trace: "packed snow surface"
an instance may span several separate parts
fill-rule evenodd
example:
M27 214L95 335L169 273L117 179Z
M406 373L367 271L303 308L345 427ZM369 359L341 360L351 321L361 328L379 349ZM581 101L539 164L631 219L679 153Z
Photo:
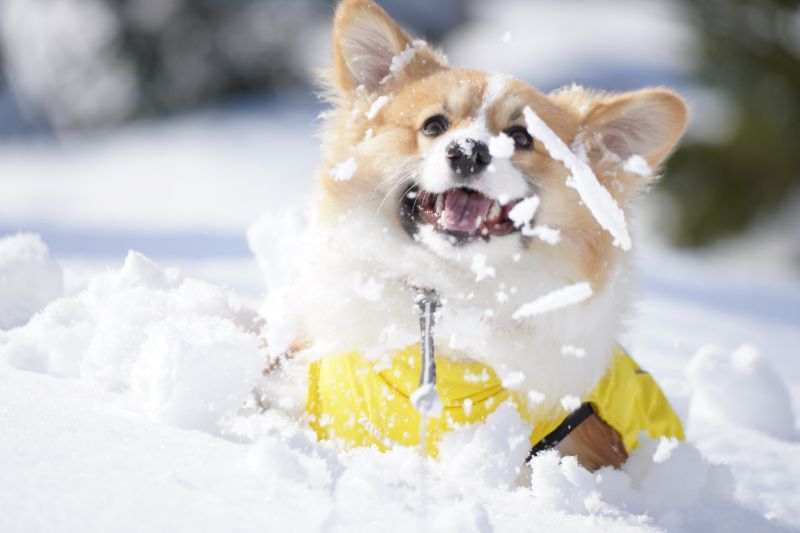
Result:
M599 224L614 237L614 244L625 250L629 250L631 246L631 240L628 232L624 213L609 192L599 182L590 166L575 155L569 148L552 130L530 107L526 106L523 111L529 133L544 144L551 157L562 162L571 173L571 177L567 179L567 184L577 190L582 200Z

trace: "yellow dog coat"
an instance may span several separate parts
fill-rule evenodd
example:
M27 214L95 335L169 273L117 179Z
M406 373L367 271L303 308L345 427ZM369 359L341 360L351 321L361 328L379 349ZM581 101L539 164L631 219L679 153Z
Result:
M310 364L306 410L311 426L321 440L336 440L346 447L371 446L384 450L397 446L419 446L421 415L413 406L409 398L419 385L421 354L419 346L413 345L395 353L389 366L383 366L356 353L325 357ZM459 426L483 421L504 401L511 399L522 418L534 426L529 442L534 446L560 425L570 413L560 409L555 412L543 412L539 409L529 409L524 397L517 392L504 389L500 380L490 367L474 361L458 361L438 356L436 388L443 405L442 415L427 421L425 449L429 455L436 456L442 434ZM663 436L685 439L682 425L663 393L650 374L642 370L621 348L617 347L608 371L589 395L581 400L590 403L596 415L619 432L629 453L638 445L639 434L644 430L652 438Z

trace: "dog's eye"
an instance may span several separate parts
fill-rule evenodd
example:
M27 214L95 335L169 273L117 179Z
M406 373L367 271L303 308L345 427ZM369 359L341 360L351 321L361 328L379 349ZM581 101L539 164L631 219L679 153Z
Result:
M516 148L530 149L533 143L533 139L526 129L522 126L513 126L504 132L514 141Z
M440 135L446 131L448 127L448 120L442 115L437 115L427 118L420 131L425 135L434 137Z

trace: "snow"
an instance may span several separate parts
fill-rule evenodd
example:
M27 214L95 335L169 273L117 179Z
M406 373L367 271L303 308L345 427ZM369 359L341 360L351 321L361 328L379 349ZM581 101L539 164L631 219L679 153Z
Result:
M573 357L579 359L585 357L586 353L585 348L578 347L571 345L565 345L561 347L561 354L565 356Z
M179 427L217 432L223 420L236 412L256 381L264 362L257 337L247 331L255 326L255 315L244 310L223 290L206 283L186 278L176 269L163 269L137 252L130 252L121 269L97 275L78 295L56 299L24 325L7 332L0 340L0 360L14 367L69 378L79 378L108 390L124 391L132 407L154 419Z
M50 256L47 247L38 235L21 233L0 238L0 330L22 325L49 302L61 296L63 292L63 276L61 268Z
M471 265L470 268L476 277L475 279L479 282L487 278L491 278L495 276L496 272L494 268L487 264L487 255L478 253L472 257Z
M623 165L624 170L644 177L648 177L652 175L652 170L646 160L642 156L634 154L625 161Z
M389 66L390 74L381 80L380 84L384 84L403 71L408 64L413 60L417 52L426 46L426 42L423 40L415 40L410 44L399 54L393 57ZM373 117L367 117L370 119Z
M657 463L662 463L670 459L673 451L678 447L679 443L678 439L671 437L661 437L658 442L658 446L653 456L653 461Z
M317 112L314 104L281 100L239 109L199 112L170 121L137 123L123 130L106 132L95 138L72 138L60 143L11 141L0 143L0 170L3 192L0 196L0 227L88 233L184 234L188 232L206 232L212 235L241 237L253 221L265 212L285 208L287 195L296 200L308 193L317 159L318 145L312 138L311 128ZM118 260L125 249L115 253L114 260ZM72 248L84 249L76 242ZM48 241L52 250L57 243Z
M551 157L563 163L571 173L571 177L567 179L567 184L577 190L583 202L600 225L614 237L614 244L627 251L631 248L631 240L627 230L625 216L622 210L607 190L600 184L591 168L571 151L566 145L530 107L526 106L523 111L529 133L544 144Z
M522 234L526 236L534 236L551 245L557 245L560 241L560 230L544 225L536 225L532 228L528 227L523 227L521 230Z
M563 408L568 411L574 411L579 408L581 404L581 400L576 396L572 395L568 395L560 398L560 403Z
M540 203L539 197L534 195L535 196L526 197L518 203L509 211L508 215L516 227L527 227L530 223L539 207Z
M370 277L365 280L363 278L359 273L356 273L353 281L353 287L356 295L368 301L378 301L381 297L384 287L384 283L375 279L374 277Z
M11 511L0 514L0 530L124 531L297 530L374 530L499 531L559 530L606 531L766 531L780 528L781 523L800 525L796 502L798 445L716 413L712 423L723 424L711 432L706 421L694 435L695 410L689 418L690 441L702 435L699 443L644 439L621 470L604 469L592 475L571 459L547 451L534 458L532 471L518 468L528 451L526 437L530 429L507 402L485 424L448 433L436 462L401 447L383 454L368 448L339 454L329 443L318 443L301 423L271 411L267 415L223 414L248 396L248 375L258 374L261 354L237 323L249 323L221 289L192 280L132 252L119 270L100 273L77 295L55 301L23 327L1 334L0 425L12 429L0 443L0 467L14 486L0 484L0 507ZM49 351L54 358L80 358L95 343L103 344L106 358L128 350L134 377L105 387L95 372L58 373L58 365L32 367L7 356L10 349ZM717 384L745 383L744 395L772 392L764 360L747 351L712 361L724 374L699 374L698 393ZM116 325L112 335L99 339L103 318ZM709 461L707 452L735 464L732 470ZM654 320L675 333L674 321ZM578 398L564 399L567 408L579 405ZM790 405L787 398L776 397L777 407ZM70 335L75 339L72 350L63 348ZM142 334L127 336L126 324ZM764 488L766 471L775 484ZM543 401L542 395L531 394L531 401ZM171 390L174 404L162 396Z
M518 320L550 312L582 302L592 296L592 290L589 282L581 282L554 290L540 297L533 301L522 305L513 313L512 317L516 320Z
M513 139L504 133L502 132L498 135L490 138L488 147L491 156L497 158L508 158L512 156L514 152L515 146Z
M519 371L515 371L504 377L502 381L502 386L507 389L517 389L524 383L525 374Z
M335 166L333 170L334 176L334 181L345 181L350 180L359 167L352 156L343 162Z
M381 95L373 101L365 115L368 120L374 119L383 107L389 102L390 98L388 95Z
M628 0L597 0L589 3L579 0L564 0L556 3L545 0L498 0L491 2L471 2L469 22L447 36L443 44L452 64L478 70L507 72L517 78L548 91L573 80L592 86L603 85L617 87L629 81L620 72L636 72L635 86L664 83L693 68L692 54L686 52L696 45L695 36L685 22L680 6L668 0L655 0L645 3ZM639 77L654 72L661 74L662 78L642 83ZM547 53L518 54L518 50L546 50ZM509 44L502 37L505 33L513 37ZM565 31L565 28L580 28L580 31Z
M534 458L534 471L515 473L512 462L494 458L521 453L520 420L506 409L481 428L464 428L464 446L452 446L436 463L402 447L383 454L367 448L343 453L309 435L302 422L272 414L226 416L225 411L248 396L250 378L267 356L246 330L253 318L233 298L260 304L265 285L251 256L201 257L159 256L160 267L135 254L121 269L125 253L84 257L48 241L51 256L63 269L64 292L21 327L0 333L0 531L368 531L688 531L775 531L800 528L800 445L796 437L800 396L799 321L800 283L792 254L795 235L789 222L760 232L754 238L704 253L675 252L647 233L637 242L643 293L621 344L659 381L686 424L688 440L665 453L667 445L645 439L621 471L586 472L573 460L545 452ZM246 114L226 120L204 118L138 126L103 139L52 147L18 144L0 146L0 170L5 194L0 195L0 222L14 231L44 219L60 227L152 231L225 231L240 235L259 212L272 212L253 228L251 243L262 257L284 248L275 239L287 239L303 214L277 213L291 204L303 205L316 147L308 129L315 113L279 110L272 121ZM290 331L290 317L274 313L269 331ZM270 291L281 282L282 269L272 269L268 278ZM509 23L520 46L528 33ZM542 394L531 393L531 404L544 401ZM503 27L488 36L495 42ZM41 284L49 275L35 274Z
M761 354L751 345L744 345L729 353L710 344L700 349L691 361L687 369L689 380L695 392L691 414L694 419L708 419L725 422L762 431L783 439L796 439L798 434L793 428L795 419L788 391L782 381Z

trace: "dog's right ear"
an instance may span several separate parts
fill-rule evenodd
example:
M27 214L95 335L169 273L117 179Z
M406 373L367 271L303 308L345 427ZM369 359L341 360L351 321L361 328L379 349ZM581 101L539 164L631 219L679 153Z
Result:
M334 20L333 35L334 79L339 88L345 91L350 91L361 85L371 91L378 89L381 84L391 73L392 60L412 44L411 38L403 32L385 11L371 0L343 0L338 6Z

